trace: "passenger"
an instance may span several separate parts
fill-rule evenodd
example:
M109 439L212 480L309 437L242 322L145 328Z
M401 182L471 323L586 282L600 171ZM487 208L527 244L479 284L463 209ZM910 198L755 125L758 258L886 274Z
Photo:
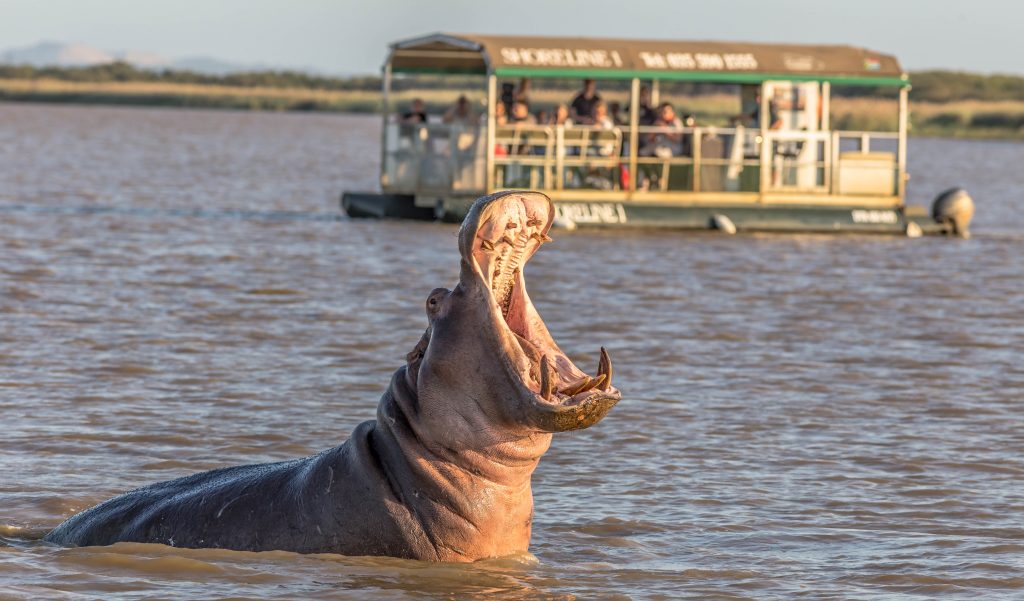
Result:
M560 103L556 108L551 121L551 125L561 125L567 128L572 127L573 123L572 119L570 117L570 112L566 105Z
M648 127L654 124L657 117L657 111L650 105L651 97L651 91L650 87L645 85L640 87L638 98L638 125L641 127ZM648 136L643 132L641 132L638 139L638 156L653 156L647 148Z
M475 127L478 122L478 118L474 112L471 104L465 95L460 95L454 104L446 112L442 118L443 123L455 126L451 134L455 140L455 148L461 153L471 152L476 145L479 128Z
M508 124L508 118L505 105L503 102L499 101L495 107L495 122L496 126L504 126Z
M508 123L514 125L536 125L537 121L535 117L530 114L528 105L525 102L516 100L512 106L512 113L508 120Z
M508 125L508 120L505 108L505 104L499 100L495 105L494 110L494 119L496 127L502 127ZM509 153L509 149L507 146L500 143L495 143L494 150L495 156L507 156ZM482 114L482 122L486 127L487 121L487 116Z
M596 103L594 103L591 121L592 121L591 125L604 129L611 129L616 125L610 116L609 116L607 103L599 99Z
M594 105L593 110L593 121L592 126L599 129L610 130L615 128L615 124L608 114L608 109L606 103L599 99ZM615 147L614 141L602 140L600 143L595 145L596 152L601 156L610 156L614 153Z
M504 105L506 114L511 114L513 104L515 100L515 84L508 82L502 83L502 89L500 97L500 102Z
M642 149L643 156L656 156L662 158L669 158L681 152L682 133L683 127L681 120L677 117L672 104L664 101L658 108L658 116L652 126L659 127L658 131L649 133L645 136L646 142Z
M399 123L408 125L417 124L422 124L426 123L428 119L425 110L425 106L423 102L420 98L413 98L411 105L410 110L402 114L399 119Z
M606 167L591 167L583 181L584 185L591 188L609 190L613 188L613 169ZM606 130L612 130L616 127L608 113L608 106L604 101L598 100L593 105L593 111L590 126L595 129ZM616 146L614 137L595 132L590 139L591 147L595 156L606 157L614 156Z
M514 101L512 108L512 113L508 120L508 124L516 127L517 129L522 126L532 126L537 124L537 120L529 111L528 105L524 102L520 101ZM531 150L528 133L526 134L518 134L517 138L523 141L524 143L512 145L509 150L511 154L529 154Z
M657 117L657 110L651 106L651 91L649 86L641 86L638 98L638 125L643 126L649 126L653 124Z
M731 121L734 125L739 124L749 127L760 128L761 124L759 118L761 106L761 95L759 91L755 97L755 108L749 113L741 114L732 118ZM768 104L769 108L769 119L767 124L767 128L773 130L781 129L782 121L778 114L777 106L775 100L771 99Z
M612 102L609 106L610 117L615 125L620 126L628 125L628 119L622 112L621 104L618 102Z
M600 96L596 91L596 85L593 79L583 79L583 89L573 99L570 106L570 115L574 122L582 124L593 124L593 110L594 104L601 100Z
M530 80L524 77L520 79L520 81L513 93L513 102L522 102L529 106L529 98L528 100L530 85Z
M651 101L652 96L650 87L646 86L642 86L639 95L639 125L651 125L657 120L657 116L658 111L652 106Z
M547 124L551 119L548 113L545 109L540 109L536 114L536 122L539 124Z
M442 119L443 123L452 124L470 125L475 123L477 119L473 111L470 103L465 95L460 95L453 106L447 110Z

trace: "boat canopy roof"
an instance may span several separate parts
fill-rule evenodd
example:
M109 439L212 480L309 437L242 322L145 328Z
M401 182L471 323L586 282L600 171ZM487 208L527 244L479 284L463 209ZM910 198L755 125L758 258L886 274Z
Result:
M391 43L388 61L393 73L455 73L523 77L622 79L633 78L731 83L757 83L768 80L827 81L843 85L904 86L910 83L895 57L859 47L835 45L768 44L713 41L662 41L566 37L510 36L439 33Z

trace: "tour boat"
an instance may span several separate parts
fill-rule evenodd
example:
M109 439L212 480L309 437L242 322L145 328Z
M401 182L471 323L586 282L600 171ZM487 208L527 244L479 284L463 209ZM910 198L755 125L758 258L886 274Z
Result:
M657 227L738 231L843 232L909 235L936 234L967 236L974 204L964 191L953 189L937 197L931 208L905 205L909 79L894 56L856 47L707 41L673 41L437 34L392 43L384 66L380 191L344 191L341 204L349 216L460 221L475 198L505 189L540 190L553 200L558 226ZM628 118L614 125L501 124L495 108L501 101L499 82L506 92L524 78L538 85L549 79L591 79L619 92ZM478 98L479 119L443 122L438 115L421 124L400 120L392 88L394 78L404 78L406 97L417 80L409 74L457 74L467 96ZM715 85L717 90L734 90L738 115L727 123L641 123L641 114L666 98L671 82ZM875 93L895 111L895 131L849 131L832 128L830 107L833 85ZM678 113L685 113L688 97L675 92L671 99Z

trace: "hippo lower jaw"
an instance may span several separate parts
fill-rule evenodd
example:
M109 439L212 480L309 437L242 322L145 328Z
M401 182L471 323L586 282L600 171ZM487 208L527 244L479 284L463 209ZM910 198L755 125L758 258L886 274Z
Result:
M493 195L476 213L468 216L460 233L460 243L464 264L470 266L471 274L463 273L462 284L482 287L490 301L492 318L500 333L510 365L530 397L524 408L526 422L539 430L553 432L584 428L599 422L621 398L620 392L612 386L612 363L606 350L602 346L596 375L590 376L574 364L557 346L528 296L523 273L524 266L541 245L552 240L548 235L554 215L553 207L547 196L534 192L512 191Z

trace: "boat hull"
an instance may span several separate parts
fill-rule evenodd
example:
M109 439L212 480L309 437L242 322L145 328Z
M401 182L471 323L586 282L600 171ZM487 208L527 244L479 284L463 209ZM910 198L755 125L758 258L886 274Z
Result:
M584 227L621 227L666 228L697 230L723 229L723 223L732 225L737 232L804 232L905 235L926 234L951 234L947 225L938 223L922 208L917 210L900 207L879 208L875 206L788 204L691 204L659 201L655 202L631 201L589 201L555 200L556 225L567 228ZM422 205L429 204L410 196L379 194L375 205L374 194L343 195L343 208L351 217L380 217L458 222L462 220L474 198L468 197L437 198L433 207Z

